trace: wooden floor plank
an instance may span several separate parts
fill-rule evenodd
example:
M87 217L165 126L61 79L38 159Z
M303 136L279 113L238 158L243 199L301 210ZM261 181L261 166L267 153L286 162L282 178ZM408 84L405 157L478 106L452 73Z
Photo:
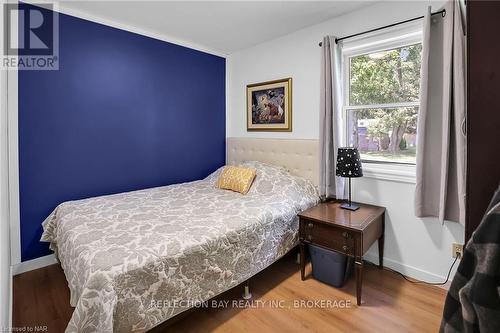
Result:
M310 277L301 282L299 268L291 256L284 258L253 278L251 284L254 305L274 301L274 305L287 304L284 308L269 307L247 308L206 308L194 310L177 320L168 322L152 330L152 332L224 333L245 332L251 333L282 332L316 332L320 333L343 332L436 332L439 327L446 291L437 287L409 283L393 272L378 269L372 266L366 265L363 288L363 304L358 308L355 298L355 282L352 277L343 288L333 288ZM71 316L73 310L69 304L69 292L64 274L59 265L54 265L22 274L14 277L13 321L14 327L24 327L47 326L49 332L63 332ZM294 300L351 302L348 308L294 307ZM223 294L221 300L241 300L241 288L237 287ZM307 272L311 271L308 265Z

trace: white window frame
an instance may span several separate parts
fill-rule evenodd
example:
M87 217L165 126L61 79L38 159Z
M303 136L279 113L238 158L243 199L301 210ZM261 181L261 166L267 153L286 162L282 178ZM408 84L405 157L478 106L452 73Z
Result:
M414 102L396 103L364 105L349 106L350 85L350 58L353 57L416 44L422 42L422 38L421 21L415 23L388 29L378 33L351 40L344 41L342 53L343 59L343 112L342 112L344 136L343 139L347 146L349 133L347 124L348 112L353 110L371 108L394 108L404 106L419 106L419 101ZM415 184L416 180L416 168L415 164L369 160L363 162L364 177Z

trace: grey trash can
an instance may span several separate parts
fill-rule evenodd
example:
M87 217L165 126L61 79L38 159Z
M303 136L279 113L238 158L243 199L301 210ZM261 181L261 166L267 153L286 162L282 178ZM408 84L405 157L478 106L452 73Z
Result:
M353 259L342 254L332 251L313 245L309 245L309 250L311 258L312 268L312 274L315 279L338 288L343 286L344 284L351 275L353 263Z

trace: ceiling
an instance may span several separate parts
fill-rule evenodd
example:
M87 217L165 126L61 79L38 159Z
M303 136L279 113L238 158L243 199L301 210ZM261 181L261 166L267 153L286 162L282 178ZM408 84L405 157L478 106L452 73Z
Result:
M60 1L59 6L61 11L69 13L81 13L132 26L156 34L167 36L211 50L224 54L228 54L284 35L360 8L370 4L366 1L183 1Z

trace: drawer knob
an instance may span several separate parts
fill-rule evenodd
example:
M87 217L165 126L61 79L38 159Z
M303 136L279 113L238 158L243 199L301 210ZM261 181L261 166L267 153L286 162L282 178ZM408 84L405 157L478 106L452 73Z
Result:
M342 235L344 238L350 238L350 234L347 232L343 232Z
M343 251L347 252L349 249L350 248L346 245L345 245L342 247Z
M308 227L311 228L315 225L312 223L308 223Z

